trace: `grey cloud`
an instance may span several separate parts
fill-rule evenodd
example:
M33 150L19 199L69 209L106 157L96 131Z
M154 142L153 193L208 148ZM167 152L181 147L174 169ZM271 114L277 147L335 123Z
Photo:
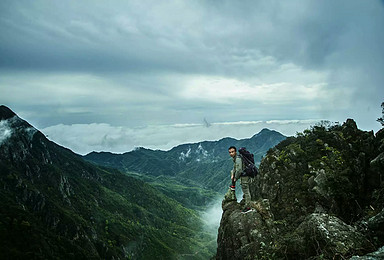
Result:
M341 62L346 58L343 50L354 47L363 48L353 42L363 41L361 36L367 35L373 38L370 43L383 37L382 29L370 29L373 24L382 24L383 4L377 1L366 2L354 1L343 2L325 1L291 1L287 2L271 1L239 1L209 2L201 1L160 3L136 1L124 2L116 1L107 6L95 4L91 1L71 1L67 4L49 1L22 1L3 4L0 32L7 39L0 45L3 59L0 66L4 68L18 68L29 69L109 72L126 71L178 71L183 73L228 74L244 78L254 69L262 73L263 69L254 62L270 55L282 63L291 62L310 68L327 69L329 56L340 56ZM370 56L382 48L379 46L371 46ZM357 39L352 39L349 35L352 30Z
M210 122L220 122L244 120L295 119L321 118L342 122L347 117L356 118L365 129L374 129L380 108L383 97L382 90L384 60L382 43L384 39L383 3L379 1L215 1L111 1L107 3L92 1L0 1L0 8L0 80L1 102L20 112L22 116L41 128L59 124L80 124L105 123L129 127L181 123L199 123L205 118ZM229 79L246 84L250 92L246 100L234 93L242 88L216 88L217 93L226 92L228 98L207 97L208 84L191 98L183 94L186 89L195 87L187 84L195 78L202 78L206 81ZM319 97L310 99L297 91L312 89ZM275 91L266 97L257 92L263 85ZM273 88L273 84L280 84L280 89Z
M2 42L1 47L2 60L1 67L6 68L17 68L34 70L103 71L120 71L165 70L170 69L174 70L197 69L196 56L201 52L191 49L194 40L189 37L189 27L180 30L180 21L170 19L169 12L174 13L175 7L171 4L167 4L150 3L152 10L146 5L142 5L135 2L116 2L112 7L95 4L91 1L78 2L72 1L65 5L58 2L38 1L33 2L26 1L3 4L1 24L1 33L6 40ZM181 19L188 19L188 17L177 17Z
M113 126L109 124L92 124L54 125L41 130L48 135L50 139L60 144L70 148L77 153L84 154L94 151L109 151L119 153L127 152L137 147L144 147L154 149L168 150L177 145L185 143L197 142L207 140L217 140L228 136L240 139L243 138L249 138L264 128L274 129L286 135L293 135L315 124L318 120L268 121L251 121L210 123L210 127L206 127L203 118L200 124L155 125L151 125L143 127L131 127Z

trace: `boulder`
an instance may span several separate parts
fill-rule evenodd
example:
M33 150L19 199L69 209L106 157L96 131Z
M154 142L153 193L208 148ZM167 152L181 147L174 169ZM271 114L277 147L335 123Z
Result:
M354 256L349 259L352 260L380 260L384 259L384 247L381 247L381 248L374 252L367 254L363 256Z
M367 221L367 226L371 236L375 238L379 241L384 241L384 207L379 213L372 217Z
M308 250L307 254L313 256L321 254L327 259L333 259L341 257L350 256L363 253L362 249L365 250L371 246L369 242L363 234L358 231L355 227L347 224L338 218L324 213L313 213L306 218L299 226L296 230L296 234L301 238L301 240L302 246Z

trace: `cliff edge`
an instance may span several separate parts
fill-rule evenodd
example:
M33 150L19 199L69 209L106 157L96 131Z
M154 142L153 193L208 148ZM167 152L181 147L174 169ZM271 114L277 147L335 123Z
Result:
M216 259L347 259L367 254L374 255L372 259L381 259L384 234L384 130L374 133L359 130L352 119L348 119L343 125L318 125L293 137L288 138L269 151L262 161L260 167L260 173L254 180L251 186L253 201L252 210L243 214L240 203L224 200L222 204L223 212L218 237L218 246Z

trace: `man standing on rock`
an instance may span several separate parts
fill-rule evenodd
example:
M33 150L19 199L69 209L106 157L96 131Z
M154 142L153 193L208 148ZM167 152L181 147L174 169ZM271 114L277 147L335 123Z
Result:
M228 148L229 154L232 158L234 163L233 168L231 171L231 174L232 186L230 186L230 190L227 192L226 197L230 199L236 200L235 189L235 185L236 181L240 178L240 183L242 188L245 205L245 211L249 211L249 204L251 200L251 198L249 186L250 177L246 176L242 176L243 170L244 172L243 166L243 162L241 156L237 154L237 150L236 147L232 146Z

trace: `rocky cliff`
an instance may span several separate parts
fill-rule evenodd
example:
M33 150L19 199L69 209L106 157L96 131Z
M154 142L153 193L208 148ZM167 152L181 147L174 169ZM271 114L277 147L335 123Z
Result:
M376 134L359 130L353 120L349 119L342 125L319 125L285 140L269 151L260 164L260 173L251 185L253 201L252 210L243 214L240 203L223 200L223 213L218 238L217 259L347 259L353 256L362 255L375 251L384 245L384 129ZM371 254L375 257L370 259L381 259L382 251Z

